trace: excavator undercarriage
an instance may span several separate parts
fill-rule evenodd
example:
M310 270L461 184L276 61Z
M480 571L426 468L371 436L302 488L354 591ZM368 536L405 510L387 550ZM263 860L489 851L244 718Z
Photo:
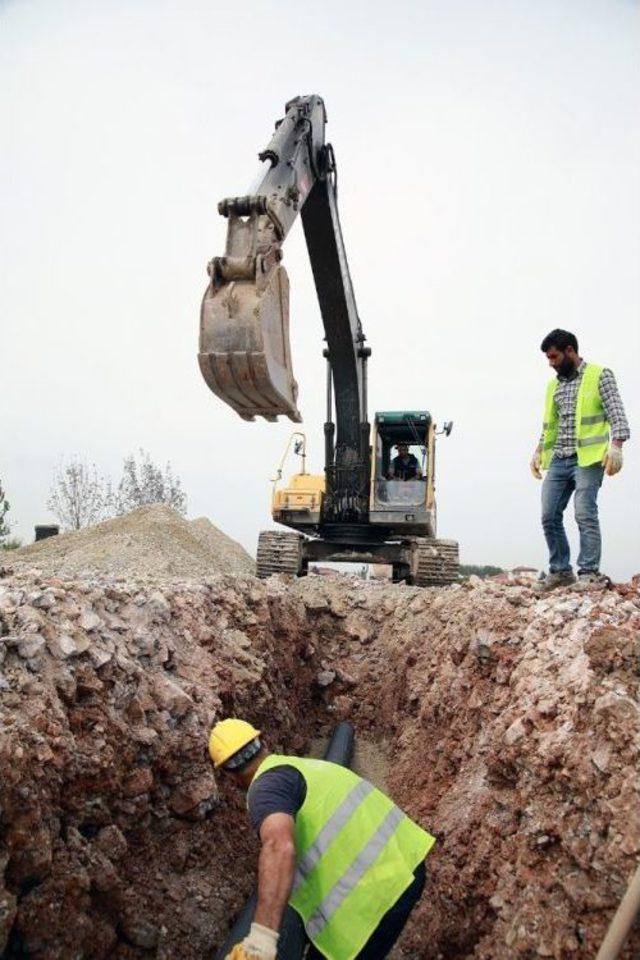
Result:
M309 563L336 562L392 566L392 580L422 587L447 585L458 580L458 545L456 541L425 538L413 538L393 543L351 544L347 550L335 542L307 538L296 532L264 531L259 534L256 575L261 579L280 573L296 576L307 575Z

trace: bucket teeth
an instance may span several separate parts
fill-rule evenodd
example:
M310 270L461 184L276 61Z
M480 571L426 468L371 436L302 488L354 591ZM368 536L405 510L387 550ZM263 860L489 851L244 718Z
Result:
M202 374L210 389L230 406L245 420L253 420L257 415L273 422L280 415L285 415L295 422L302 422L297 405L297 384L293 376L289 338L289 283L285 268L278 264L259 285L253 280L233 280L218 287L210 286L205 294L201 314L199 363Z

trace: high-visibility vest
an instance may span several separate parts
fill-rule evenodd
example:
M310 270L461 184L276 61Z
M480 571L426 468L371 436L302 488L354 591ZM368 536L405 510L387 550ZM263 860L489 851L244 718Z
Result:
M306 782L306 797L295 819L296 874L289 902L302 918L308 937L323 956L333 960L352 960L368 940L385 914L414 880L413 872L433 846L435 839L403 813L385 794L347 768L325 761L270 754L259 767L251 786L266 771L282 765L295 767Z
M577 393L575 417L577 463L583 467L602 461L608 448L610 428L599 392L599 382L603 367L595 364L586 364ZM541 455L541 466L546 469L549 467L558 435L559 419L554 397L558 386L558 378L554 378L547 384L543 428L543 447Z

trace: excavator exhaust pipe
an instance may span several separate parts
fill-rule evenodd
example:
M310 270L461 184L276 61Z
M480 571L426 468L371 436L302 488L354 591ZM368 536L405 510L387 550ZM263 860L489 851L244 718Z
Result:
M286 415L295 423L301 422L302 418L297 406L298 387L293 375L289 337L289 282L285 268L280 264L273 265L263 272L264 259L259 256L245 259L225 257L211 263L212 281L204 296L201 312L200 341L198 358L201 372L210 389L236 411L243 419L253 421L257 415L274 422L279 415Z

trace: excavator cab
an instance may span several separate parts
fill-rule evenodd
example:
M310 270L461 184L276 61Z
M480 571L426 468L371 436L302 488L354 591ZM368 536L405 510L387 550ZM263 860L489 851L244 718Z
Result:
M434 461L435 457L435 425L429 411L386 411L375 414L372 433L372 463L369 519L372 524L388 528L390 536L406 534L435 537ZM408 455L404 460L401 455L404 451Z

